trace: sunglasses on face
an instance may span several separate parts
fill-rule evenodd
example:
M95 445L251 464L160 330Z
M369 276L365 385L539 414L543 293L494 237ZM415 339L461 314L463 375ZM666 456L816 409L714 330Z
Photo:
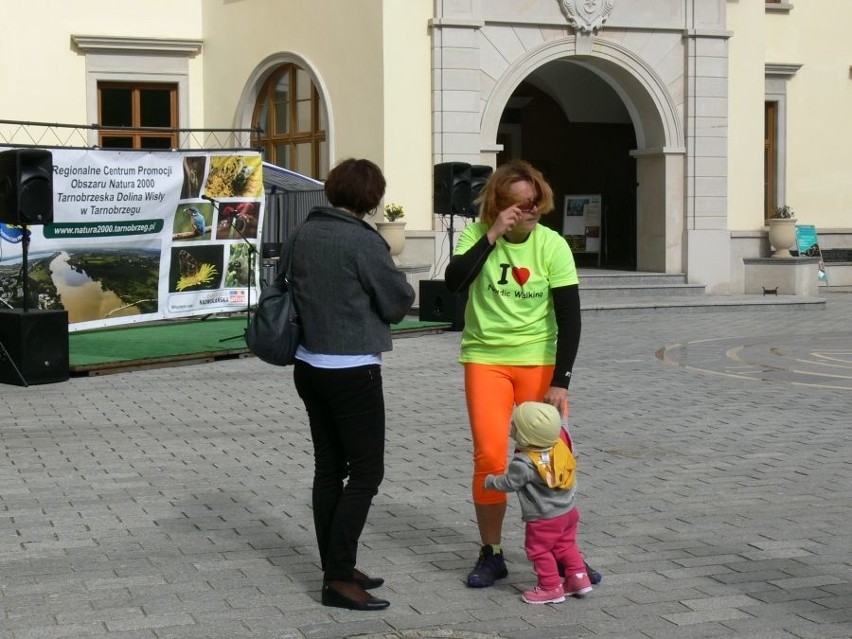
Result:
M517 207L522 213L527 214L531 213L536 210L538 206L538 200L534 200L530 201L516 204Z

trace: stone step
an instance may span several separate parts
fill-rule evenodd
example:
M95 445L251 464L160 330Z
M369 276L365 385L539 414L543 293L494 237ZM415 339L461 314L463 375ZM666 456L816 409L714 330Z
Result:
M640 272L610 271L598 269L580 269L578 273L580 281L580 291L581 301L602 301L629 298L682 297L697 297L706 295L705 286L697 284L687 284L685 275L681 273L662 273Z
M825 308L826 300L824 296L816 296L781 295L775 296L741 295L713 296L709 295L667 296L633 296L613 297L602 299L589 299L581 293L581 310L584 315L600 313L629 315L672 311L683 312L715 312L752 311L756 309L801 311L820 310Z
M610 271L594 269L578 269L581 289L593 287L620 287L642 285L665 286L686 284L686 276L680 272L671 274L665 273Z
M606 286L588 285L581 284L580 289L581 299L598 300L631 297L694 297L705 296L706 292L703 285L682 284L663 284L659 285L649 284L611 285Z
M579 269L581 311L586 315L604 312L629 315L674 311L683 312L739 311L756 309L821 310L825 308L826 300L824 295L814 296L788 295L707 295L704 285L688 284L684 275L643 272L612 271L600 269ZM821 292L834 291L845 292L841 286L831 289L820 287ZM412 310L420 311L417 302ZM852 286L847 290L852 293Z
M757 295L736 295L716 296L707 295L704 285L688 284L683 273L670 274L645 272L612 271L601 269L579 269L581 310L587 315L600 312L629 314L656 313L668 311L694 312L751 310L757 308L764 309L817 310L824 308L826 302L824 298L789 295L761 296Z

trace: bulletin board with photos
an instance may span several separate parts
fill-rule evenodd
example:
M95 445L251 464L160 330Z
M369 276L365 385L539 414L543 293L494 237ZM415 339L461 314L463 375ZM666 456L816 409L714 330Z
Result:
M563 216L563 235L574 253L582 254L584 253L597 254L600 265L601 237L601 194L587 194L585 195L564 195Z

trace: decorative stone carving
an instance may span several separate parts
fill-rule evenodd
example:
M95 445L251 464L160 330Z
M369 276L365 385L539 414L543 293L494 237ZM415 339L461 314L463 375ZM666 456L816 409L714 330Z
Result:
M615 0L560 0L561 7L571 25L576 31L587 34L596 33L608 18L615 4Z

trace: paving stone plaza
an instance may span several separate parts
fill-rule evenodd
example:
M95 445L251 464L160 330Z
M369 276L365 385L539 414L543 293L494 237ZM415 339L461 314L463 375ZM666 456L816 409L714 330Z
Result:
M535 579L523 550L523 530L516 498L511 495L504 542L510 574L493 588L473 590L462 583L479 550L469 493L470 449L456 331L396 339L384 367L388 421L387 472L363 536L358 566L387 581L375 594L392 602L385 612L352 612L319 605L321 580L309 506L313 463L305 413L293 387L291 369L275 369L253 358L72 379L58 384L0 387L4 407L0 424L0 638L210 638L453 637L483 639L738 637L768 639L839 639L852 634L852 293L836 292L816 311L771 308L583 313L583 335L571 391L571 424L579 455L581 549L605 579L589 596L555 605L527 606L518 597Z

